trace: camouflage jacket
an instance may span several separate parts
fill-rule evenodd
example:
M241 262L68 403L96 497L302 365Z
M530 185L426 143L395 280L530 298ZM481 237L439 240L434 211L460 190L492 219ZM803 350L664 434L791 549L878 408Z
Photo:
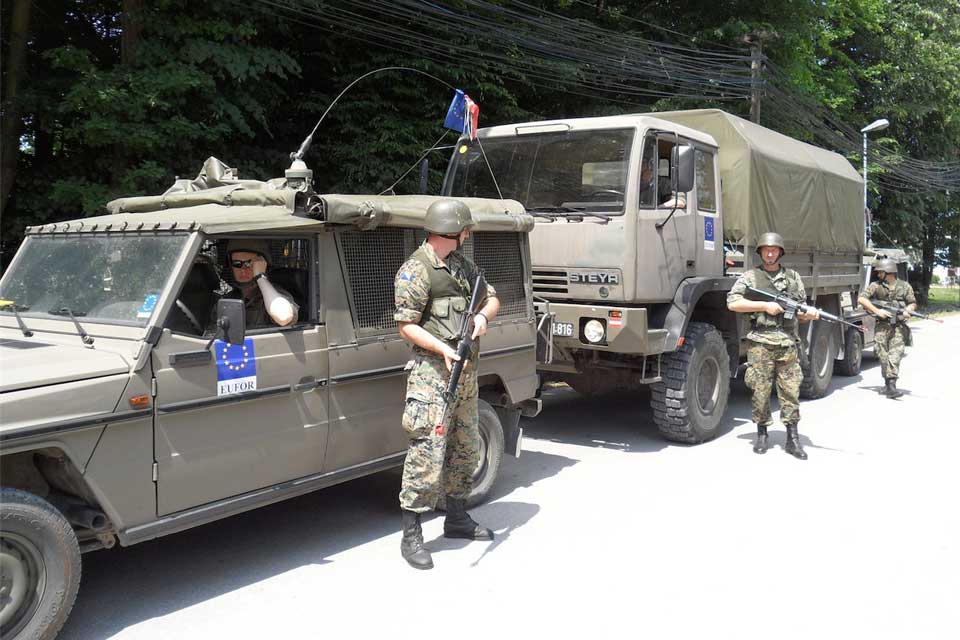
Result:
M892 285L882 281L874 281L863 291L862 296L872 301L878 301L896 305L903 307L917 302L911 284L897 278Z
M394 319L399 322L411 322L423 325L426 311L435 302L431 293L431 280L427 265L417 255L423 256L432 268L445 270L459 282L466 298L470 298L471 278L478 268L458 250L449 254L445 260L441 260L436 254L432 246L425 241L415 254L408 259L400 268L395 278L395 306ZM496 296L496 290L487 283L486 297ZM447 336L437 336L444 340Z
M748 270L740 276L728 294L727 304L743 299L748 286L780 294L784 294L798 301L805 301L805 288L799 275L796 271L782 267L772 275L760 267ZM774 316L763 312L750 313L751 330L746 337L752 341L765 344L784 346L795 344L797 337L797 318L785 319L782 314Z

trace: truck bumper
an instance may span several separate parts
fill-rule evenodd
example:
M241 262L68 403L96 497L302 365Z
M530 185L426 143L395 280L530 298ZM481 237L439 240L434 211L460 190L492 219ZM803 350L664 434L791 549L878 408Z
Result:
M637 308L549 302L549 311L553 316L554 329L552 338L555 345L567 349L583 349L605 351L621 354L650 355L662 353L668 349L666 343L668 332L664 329L649 329L648 324L648 316L646 308ZM604 327L603 339L596 343L589 342L584 335L584 327L589 320L598 320ZM572 335L561 335L569 330ZM541 313L546 310L537 310Z

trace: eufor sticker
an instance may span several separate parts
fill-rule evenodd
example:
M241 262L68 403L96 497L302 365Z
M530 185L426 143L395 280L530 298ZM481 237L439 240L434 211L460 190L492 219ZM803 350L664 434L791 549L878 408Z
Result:
M256 361L253 340L247 337L242 345L234 345L221 340L214 340L214 353L216 358L217 374L217 395L222 396L255 391L257 386Z
M704 217L704 250L715 250L715 234L714 219L710 217Z
M137 311L137 319L149 318L151 316L160 295L153 293L146 296L141 306Z

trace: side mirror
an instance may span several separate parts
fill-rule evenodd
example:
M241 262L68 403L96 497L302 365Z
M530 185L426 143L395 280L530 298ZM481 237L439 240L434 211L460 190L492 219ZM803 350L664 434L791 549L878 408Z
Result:
M245 337L245 308L243 300L222 299L217 302L217 320L218 332L227 343L234 345L243 345Z
M674 169L673 174L676 181L676 187L674 191L680 193L685 193L690 191L694 188L695 173L694 156L695 150L691 145L674 146L671 155L671 163Z

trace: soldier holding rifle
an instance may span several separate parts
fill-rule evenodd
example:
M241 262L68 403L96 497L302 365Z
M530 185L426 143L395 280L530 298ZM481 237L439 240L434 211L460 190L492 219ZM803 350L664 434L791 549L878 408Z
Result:
M909 330L906 325L906 321L916 310L916 299L911 284L897 279L896 262L888 257L878 261L874 267L880 278L869 285L858 299L859 304L878 318L875 330L875 351L880 360L882 374L885 380L884 394L889 398L896 399L904 394L896 386L899 375L899 366L908 340Z
M752 417L757 426L757 437L753 449L755 453L762 454L768 450L768 427L772 422L770 399L772 388L776 384L783 422L787 429L786 452L802 460L808 459L800 443L798 431L799 414L799 391L803 377L798 357L799 341L797 327L799 323L820 318L817 309L800 310L786 318L782 305L774 301L750 300L747 296L749 287L785 296L801 302L805 300L805 291L799 273L779 265L784 251L783 239L779 234L770 232L761 236L756 250L761 259L761 266L746 271L738 279L727 296L727 309L740 313L751 313L751 330L747 336L749 347L745 383L752 391Z
M480 279L479 310L472 315L472 327L464 326L464 316L470 319L471 285L477 282L477 267L459 251L475 224L468 206L456 200L439 200L430 205L426 213L424 227L430 235L401 267L395 278L395 315L401 336L413 346L414 360L409 376L402 425L408 436L408 449L404 465L400 497L403 531L401 546L402 557L416 569L429 569L434 567L430 553L423 545L420 515L435 508L442 492L446 500L445 537L492 541L494 532L477 524L466 512L466 502L472 490L472 476L479 459L477 362L479 348L476 339L486 333L488 324L501 308L495 290ZM468 328L467 337L474 342L453 398L444 398L454 363L464 360L456 353L461 328Z

